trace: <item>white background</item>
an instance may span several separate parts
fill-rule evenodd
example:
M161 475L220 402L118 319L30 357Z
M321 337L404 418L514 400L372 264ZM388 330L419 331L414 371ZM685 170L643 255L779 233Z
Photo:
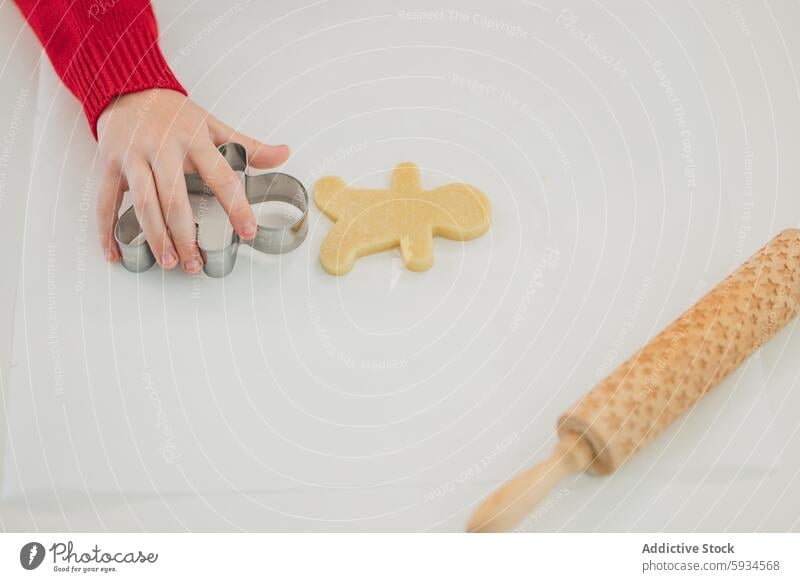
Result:
M331 223L312 208L308 241L289 256L262 257L242 251L233 274L221 281L153 270L137 276L105 263L95 241L93 195L97 174L96 146L75 100L59 82L14 5L0 6L2 65L0 133L11 150L0 181L0 354L5 422L0 528L8 530L459 531L476 503L497 484L550 453L558 414L777 232L800 221L800 88L794 66L800 59L800 8L793 2L505 2L429 2L405 6L395 2L156 2L165 54L194 99L224 121L265 141L292 145L293 156L283 169L308 184L330 173L362 186L386 185L393 165L408 158L421 166L426 187L453 181L471 182L490 195L494 226L485 236L465 244L436 240L434 269L421 275L404 270L395 252L365 258L343 279L324 274L315 255ZM677 424L612 477L568 479L521 529L535 531L784 531L800 529L797 333L793 324Z

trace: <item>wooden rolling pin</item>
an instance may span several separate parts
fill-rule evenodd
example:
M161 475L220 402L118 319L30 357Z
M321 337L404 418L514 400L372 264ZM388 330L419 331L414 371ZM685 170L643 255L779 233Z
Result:
M800 229L786 229L613 372L560 418L558 424L559 443L549 460L520 474L491 494L477 509L468 524L468 531L504 531L512 528L528 514L563 476L586 470L596 475L606 475L615 471L634 453L664 430L797 315L800 298Z

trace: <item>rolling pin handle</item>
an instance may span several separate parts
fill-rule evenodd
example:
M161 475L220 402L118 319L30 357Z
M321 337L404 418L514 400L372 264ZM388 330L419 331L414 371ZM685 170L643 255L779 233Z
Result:
M523 472L486 498L476 510L469 522L467 529L471 532L495 532L506 531L512 528L528 515L550 492L561 479L570 474L579 473L588 468L594 457L592 450L579 435L570 432L560 440L551 456L543 462Z

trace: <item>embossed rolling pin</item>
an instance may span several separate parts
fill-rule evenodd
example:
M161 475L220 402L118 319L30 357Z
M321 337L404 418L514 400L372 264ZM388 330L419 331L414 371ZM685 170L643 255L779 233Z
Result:
M638 450L662 432L786 325L797 313L800 300L800 229L786 229L613 372L562 416L558 422L559 442L550 458L513 478L486 498L473 514L468 525L468 531L504 531L512 528L529 514L560 479L569 474L584 471L600 476L612 473Z

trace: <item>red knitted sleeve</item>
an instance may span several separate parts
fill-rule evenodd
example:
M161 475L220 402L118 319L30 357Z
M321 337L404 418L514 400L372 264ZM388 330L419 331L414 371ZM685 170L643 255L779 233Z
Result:
M37 35L62 81L81 102L93 133L97 138L96 125L98 117L113 98L119 95L157 87L171 89L187 94L167 64L157 44L158 34L157 24L149 0L15 0L30 25Z

